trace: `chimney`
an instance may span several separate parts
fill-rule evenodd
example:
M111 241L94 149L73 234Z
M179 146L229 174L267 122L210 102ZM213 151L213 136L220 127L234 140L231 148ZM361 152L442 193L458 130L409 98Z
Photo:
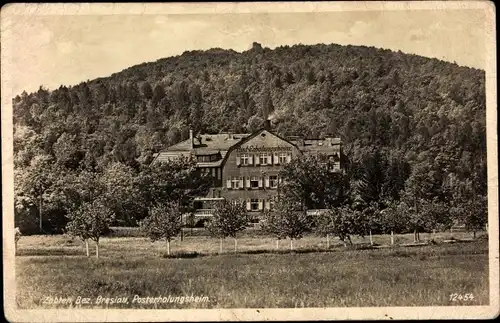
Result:
M193 131L191 128L189 131L189 137L191 148L192 150L194 147L194 140Z

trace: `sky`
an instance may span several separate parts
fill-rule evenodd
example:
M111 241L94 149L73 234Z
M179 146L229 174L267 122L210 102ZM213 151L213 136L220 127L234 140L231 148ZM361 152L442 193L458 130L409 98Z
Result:
M56 88L63 84L69 86L91 79L108 76L134 65L180 54L187 50L199 50L218 47L240 51L248 50L254 41L272 49L281 45L329 43L372 46L432 57L471 67L486 69L487 26L488 14L485 9L395 10L359 10L359 6L340 11L327 11L314 8L300 12L252 12L236 13L230 10L206 10L202 13L177 11L173 13L151 10L139 15L136 11L118 14L91 13L68 14L72 11L67 9L64 15L57 12L32 11L11 21L6 27L2 25L2 39L7 33L11 36L9 45L11 52L10 78L13 94L35 91L41 85L50 89Z

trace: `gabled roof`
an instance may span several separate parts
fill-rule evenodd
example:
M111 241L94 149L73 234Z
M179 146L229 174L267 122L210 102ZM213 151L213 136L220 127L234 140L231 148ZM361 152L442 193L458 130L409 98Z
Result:
M224 164L227 157L228 155L229 157L230 152L239 147L243 144L249 141L254 138L258 135L265 131L272 134L281 139L289 143L295 147L298 148L296 145L285 138L268 130L264 128L261 128L247 137L242 140L233 146L227 151L226 156L224 156Z
M189 139L182 141L167 148L165 151L187 151L191 150L191 146L190 139Z
M251 134L235 134L226 133L222 134L205 134L197 136L193 138L193 147L191 147L190 139L185 140L167 148L163 151L189 151L193 150L197 155L201 154L205 154L216 153L220 151L227 151L231 147L250 135Z
M250 135L251 134L232 134L226 133L224 134L212 134L208 135L206 134L200 135L194 138L194 146L195 152L200 152L213 150L220 151L228 151L231 147Z
M230 149L231 151L239 147L243 144L249 141L254 138L258 135L265 131L294 146L298 149L299 149L296 144L281 136L275 133L264 128L262 128L258 130L250 135L239 142Z
M237 134L225 133L223 134L207 134L199 135L193 138L193 146L191 146L191 140L187 139L165 149L154 156L153 162L158 161L168 160L168 158L177 155L186 155L191 154L199 156L202 155L212 155L220 153L221 155L221 160L210 162L202 162L198 163L198 167L216 167L220 166L230 148L249 136L251 134Z
M288 138L283 137L265 128L262 128L251 134L233 134L229 133L215 134L204 134L193 137L193 146L191 146L190 138L171 146L157 154L153 160L164 160L175 155L186 155L190 154L199 156L206 155L221 154L222 159L211 162L199 162L197 166L204 167L216 167L220 166L225 162L226 158L232 150L236 149L265 131L292 145L303 153L312 153L331 152L332 147L340 145L341 141L340 138L335 138L329 137L321 139L300 139L296 137Z

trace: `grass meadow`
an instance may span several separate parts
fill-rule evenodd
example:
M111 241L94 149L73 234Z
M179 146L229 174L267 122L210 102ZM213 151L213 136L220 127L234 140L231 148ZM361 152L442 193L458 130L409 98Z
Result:
M84 242L64 235L50 236L25 236L19 241L16 261L17 305L22 309L83 307L106 308L233 308L384 306L487 305L489 292L488 281L488 239L466 240L472 236L467 233L438 233L433 237L435 242L410 247L404 245L412 242L412 235L397 235L395 247L368 248L368 238L355 238L353 247L346 247L337 239L330 238L330 248L326 250L326 239L310 235L294 242L294 251L289 251L289 240L280 241L280 249L276 249L276 240L251 231L244 234L238 241L238 252L234 252L234 241L230 239L224 241L224 252L219 255L219 241L197 232L187 232L183 241L175 240L171 247L173 256L166 256L166 242L152 242L148 239L114 231L114 236L103 238L100 244L100 259L86 258ZM130 302L123 304L46 304L47 296L75 299L79 296L94 300L100 297L128 297ZM208 302L194 303L160 303L154 304L132 303L134 295L142 297L173 296L208 296ZM390 236L378 235L373 237L375 244L384 245L390 243ZM449 300L452 293L474 295L472 300ZM466 241L453 243L444 243L452 237ZM421 234L422 240L430 239L430 234ZM91 252L96 250L91 242Z

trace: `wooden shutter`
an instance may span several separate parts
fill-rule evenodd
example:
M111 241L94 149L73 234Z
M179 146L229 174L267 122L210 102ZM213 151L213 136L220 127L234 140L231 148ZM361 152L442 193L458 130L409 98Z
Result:
M227 180L227 188L230 189L231 187L231 180L229 177Z
M248 164L251 165L253 164L253 155L249 155L248 160Z
M261 188L263 187L263 183L262 178L259 178L258 181L258 187Z
M259 199L258 206L259 210L262 210L263 208L263 200L261 199Z
M270 202L271 201L267 200L265 202L265 208L268 210L270 210Z
M246 177L246 187L249 188L250 188L251 184L250 181L250 177Z
M260 163L260 159L258 154L256 155L254 155L255 161L255 165L259 165Z
M288 153L287 156L287 163L290 163L291 161L291 153Z
M270 184L269 177L265 177L265 187L268 188L270 187Z
M244 187L244 178L242 177L240 177L239 182L240 189L243 189Z
M238 154L236 157L236 165L239 166L241 161L240 162L240 157Z
M279 165L279 155L276 151L274 154L274 165Z
M251 204L250 199L247 199L246 203L246 207L247 211L251 211Z

